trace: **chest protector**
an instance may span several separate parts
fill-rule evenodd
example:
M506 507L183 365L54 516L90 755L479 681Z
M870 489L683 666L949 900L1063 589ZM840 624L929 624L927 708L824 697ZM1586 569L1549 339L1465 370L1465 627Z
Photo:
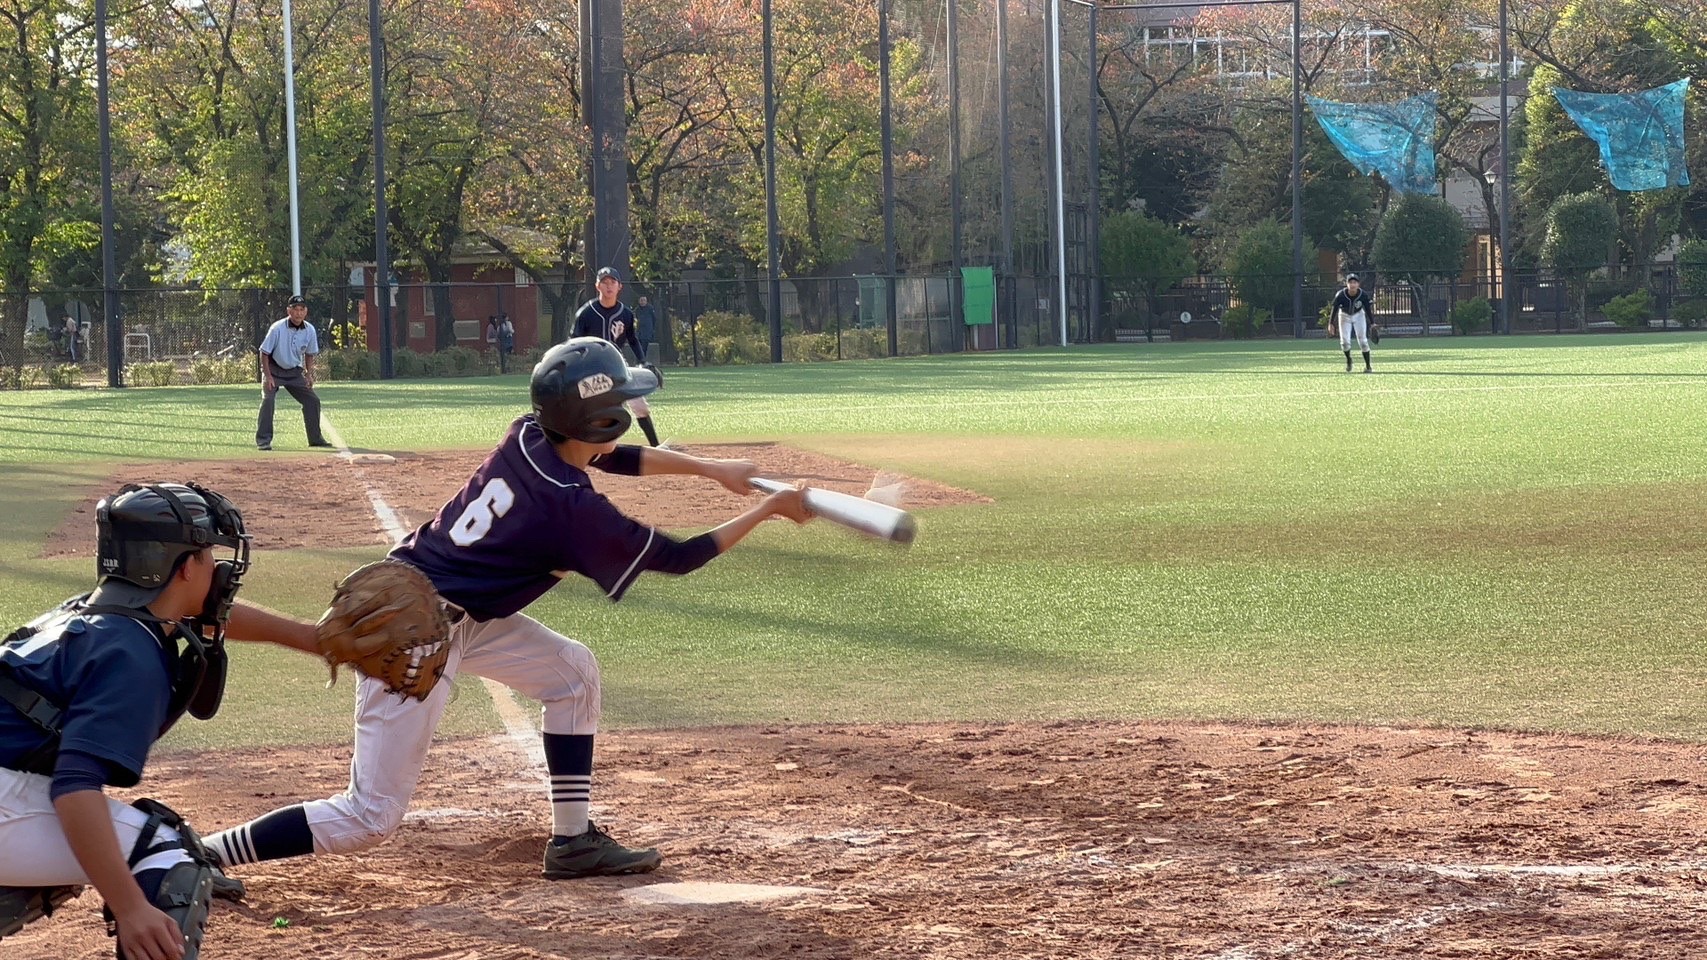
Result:
M97 614L113 614L127 617L142 624L171 657L170 679L171 689L166 717L155 739L165 735L186 712L199 719L210 719L218 710L225 686L227 660L223 642L204 640L198 620L175 622L161 620L144 610L121 607L87 606L87 596L75 598L0 641L0 646L11 647L33 641L51 644L92 642L87 631L71 629L81 617ZM0 660L0 702L20 711L41 733L43 741L11 766L21 771L51 776L57 761L65 711L70 706L29 687L6 662ZM46 634L57 634L53 639L41 640Z

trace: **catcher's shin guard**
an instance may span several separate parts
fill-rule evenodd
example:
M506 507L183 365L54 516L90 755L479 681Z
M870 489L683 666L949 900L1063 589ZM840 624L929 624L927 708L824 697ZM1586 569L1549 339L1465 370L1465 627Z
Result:
M83 888L79 885L43 888L0 887L0 940L19 932L24 926L36 920L49 915L61 905L80 894Z
M182 960L196 960L205 934L213 891L215 872L213 861L196 832L177 814L165 805L150 799L142 799L132 804L149 815L128 860L133 869L148 857L175 849L183 849L191 859L180 861L167 868L153 897L153 905L177 922L185 938L185 950ZM161 826L166 826L178 833L178 839L154 842ZM116 936L117 926L110 909L105 911L109 935ZM128 960L121 946L116 952L119 960Z

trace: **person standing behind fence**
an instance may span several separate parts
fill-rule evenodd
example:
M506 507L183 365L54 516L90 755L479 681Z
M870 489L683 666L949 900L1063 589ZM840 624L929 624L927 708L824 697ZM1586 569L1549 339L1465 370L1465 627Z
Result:
M78 341L80 331L78 322L73 316L67 315L63 322L63 334L69 362L74 364L79 362L79 345Z
M640 296L634 309L636 321L636 331L640 343L648 346L656 342L658 330L656 309L650 304L648 296Z
M1332 307L1333 315L1337 324L1341 347L1344 354L1347 374L1354 370L1351 352L1353 333L1359 342L1364 362L1364 373L1372 373L1370 331L1374 316L1373 299L1368 291L1362 289L1358 275L1350 272L1346 278L1346 286L1336 294Z
M498 357L501 374L507 374L507 360L514 347L514 326L504 312L489 317L486 333L486 342L492 345Z
M633 353L637 364L646 365L645 344L637 334L636 314L618 299L622 284L614 268L604 267L597 271L595 285L599 296L588 301L577 311L572 337L597 337L610 342L620 350L626 344ZM628 406L651 446L660 446L648 402L643 396L630 400Z
M259 450L271 450L275 396L282 386L302 407L309 447L332 447L322 436L320 420L320 401L313 388L314 378L313 361L319 350L316 328L307 321L307 307L304 298L298 295L287 300L287 316L275 322L269 329L259 349L263 382L263 399L258 418L256 441Z

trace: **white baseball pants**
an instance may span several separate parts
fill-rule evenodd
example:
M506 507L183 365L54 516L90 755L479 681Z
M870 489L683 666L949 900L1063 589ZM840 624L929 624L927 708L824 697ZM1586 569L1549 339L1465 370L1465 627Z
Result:
M0 853L0 886L35 887L91 884L69 845L60 821L50 799L50 777L0 768ZM149 815L108 796L107 802L117 836L121 855L128 860ZM165 869L190 859L188 852L176 847L145 858L130 868L134 874L153 869ZM153 843L178 840L177 832L161 824Z
M459 672L489 678L542 702L544 734L595 735L601 708L600 675L595 656L585 645L556 632L523 614L481 623L465 617L450 628L452 648L442 679L423 702L386 692L381 682L363 676L356 691L354 751L349 788L337 796L303 804L317 853L349 853L381 842L399 827L417 785L426 756L449 699L453 679Z
M1348 315L1343 312L1339 313L1338 326L1341 346L1342 350L1348 351L1352 349L1352 339L1354 333L1362 351L1367 352L1371 349L1368 337L1368 324L1366 312L1360 310L1354 314Z

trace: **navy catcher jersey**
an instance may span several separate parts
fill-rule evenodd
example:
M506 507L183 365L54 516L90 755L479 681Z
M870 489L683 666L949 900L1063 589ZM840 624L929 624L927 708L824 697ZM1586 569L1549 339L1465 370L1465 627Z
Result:
M163 732L171 701L172 662L165 643L153 627L126 616L113 614L79 615L64 611L50 616L36 634L0 648L0 661L9 667L14 680L63 707L60 751L76 751L107 761L110 785L123 788L136 785L151 747ZM0 700L0 766L11 766L43 742L45 734L20 712Z
M391 551L390 557L418 566L446 599L478 620L501 618L520 612L571 572L594 580L612 601L619 600L665 540L658 532L627 517L593 488L587 473L561 460L531 414L519 417L457 495L445 503L432 521L423 525Z

